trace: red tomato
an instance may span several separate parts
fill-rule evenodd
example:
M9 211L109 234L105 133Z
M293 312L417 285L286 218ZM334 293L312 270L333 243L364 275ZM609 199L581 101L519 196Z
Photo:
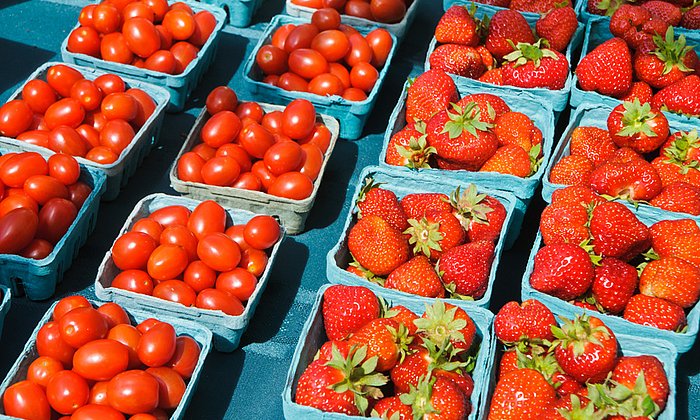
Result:
M255 290L257 283L257 278L247 270L237 267L230 271L219 274L216 281L216 289L223 291L235 297L242 302L247 301Z
M167 30L164 26L160 25L156 25L156 29L159 34L161 43L160 44L161 49L165 49L170 50L173 44L172 34Z
M193 33L187 41L191 43L195 46L200 48L204 45L215 29L217 22L215 16L211 13L207 11L200 11L194 15L195 24L195 28Z
M183 206L177 205L172 205L157 210L150 214L149 218L154 220L161 224L164 228L176 224L187 225L188 220L191 213L189 209Z
M243 233L245 242L256 249L264 250L270 248L279 240L280 234L280 229L279 224L272 216L262 215L258 215L249 220L245 225Z
M263 158L267 150L275 144L275 141L273 135L260 125L254 122L243 129L239 137L239 141L241 145L250 156L260 159Z
M40 114L44 114L50 105L54 103L57 99L56 91L45 81L37 79L34 79L25 84L22 90L22 98L26 104L30 107L32 111Z
M185 40L191 37L195 30L196 25L195 20L192 14L182 10L174 10L172 9L166 13L163 19L163 26L173 35L173 39L178 40Z
M26 131L16 137L18 138L16 139L26 142L26 143L36 145L41 147L48 148L48 136L49 132L44 130L29 130L31 131Z
M114 408L123 413L130 414L145 413L153 410L158 406L159 398L159 383L154 377L144 371L136 370L131 370L121 373L110 380L108 384L107 392L109 404Z
M151 20L143 17L133 17L125 20L122 30L126 43L133 53L142 58L147 58L159 50L161 46L160 35Z
M207 200L199 204L193 211L189 219L187 227L196 237L199 240L212 233L223 233L225 229L227 217L227 213L219 204L212 200Z
M252 166L251 171L261 182L264 188L267 189L273 183L276 178L276 176L271 173L263 161L256 161Z
M24 208L18 208L10 211L0 219L0 253L5 254L15 254L19 252L31 243L37 231L39 221L36 214L32 210Z
M117 32L106 35L102 38L100 50L102 59L109 61L125 64L130 64L134 59L134 54L129 48L125 38L122 33Z
M196 298L196 292L187 284L180 280L166 280L158 284L153 291L153 296L168 301L179 303L185 306L193 306Z
M102 92L105 96L113 93L124 92L126 88L125 82L123 80L120 76L112 74L106 74L98 77L93 81L95 84Z
M63 340L69 345L76 349L91 341L101 339L106 337L108 332L108 325L106 320L96 309L89 307L78 307L63 315L58 322Z
M311 18L311 22L322 31L328 30L335 29L340 25L341 21L341 17L337 10L330 8L323 8L313 13Z
M226 86L219 86L210 92L206 99L206 108L210 115L214 115L221 111L229 111L234 112L238 104L238 99L236 93L230 88Z
M136 88L129 88L126 93L132 96L137 101L137 112L135 117L132 121L135 125L139 127L143 126L155 111L157 105L153 99L143 90Z
M372 59L371 64L377 68L380 68L384 66L392 48L393 44L393 40L389 32L385 29L381 28L377 28L367 34L365 38L372 51Z
M370 3L362 0L349 0L345 5L344 11L346 15L357 17L370 20L374 20L371 11Z
M148 318L143 321L136 326L137 330L142 334L144 334L154 326L162 322L158 320L153 318Z
M261 106L256 102L242 102L238 104L235 112L242 120L247 117L253 120L257 123L260 124L264 115L264 112Z
M89 401L88 399L88 404L91 405L95 404L105 406L109 405L107 398L107 386L108 382L104 381L102 382L97 382L91 387Z
M280 75L288 70L287 59L288 61L288 54L285 50L278 48L273 45L265 45L259 49L256 55L256 63L265 75Z
M263 78L262 82L273 86L277 86L280 76L276 75L268 75Z
M312 143L308 143L301 146L303 153L303 161L301 167L297 170L308 177L313 181L317 178L320 172L324 159L323 153L319 147Z
M222 146L218 148L216 152L216 156L226 156L234 158L238 163L241 168L241 171L244 172L250 171L252 164L251 158L242 146L238 144L229 143Z
M0 134L9 137L15 137L29 129L33 122L33 115L32 110L28 104L22 100L13 100L0 107Z
M109 3L101 3L94 8L92 15L92 26L98 31L103 34L109 34L118 30L121 23L121 16L119 10L113 5Z
M71 89L71 98L77 101L85 111L91 111L99 108L103 96L101 91L92 81L85 79L76 82ZM46 124L50 124L48 120Z
M268 189L268 193L274 195L295 200L302 200L309 197L313 190L313 184L309 177L299 172L287 172L277 177Z
M173 356L175 352L177 335L173 327L164 321L155 325L142 335L141 339L137 348L137 353L141 361L146 365L150 367L156 367L165 365Z
M22 190L18 190L22 193L20 193L9 195L12 190L8 190L8 196L3 199L0 203L0 217L3 217L13 210L15 209L22 208L30 210L38 216L38 203L25 194Z
M49 175L59 181L64 185L71 185L78 181L80 174L80 167L77 161L72 156L58 153L50 156L47 162Z
M167 244L165 245L159 245L151 254L148 260L147 267L148 274L155 280L165 280L177 278L185 269L188 264L188 257L187 253L181 246Z
M360 89L367 93L371 91L375 85L379 76L378 72L370 63L362 62L354 66L351 71L350 74L351 83L353 87Z
M384 23L397 23L401 21L406 13L406 5L404 0L371 0L370 7L372 15L376 21Z
M346 89L343 93L343 98L350 101L358 101L356 102L364 101L368 98L365 92L360 89L351 87L351 88Z
M34 239L23 249L21 251L19 255L26 258L30 258L34 259L39 260L43 259L49 256L53 250L53 245L47 241L42 239Z
M240 174L238 178L232 185L233 188L237 188L242 189L253 191L262 191L262 182L254 175L250 172L245 172Z
M106 96L105 97L101 104L101 111L107 120L111 120L120 119L130 121L136 117L138 110L138 103L134 97L127 93L113 93Z
M184 226L180 225L173 225L175 226L170 226L164 229L159 239L161 245L171 244L172 245L177 245L183 248L186 252L188 256L188 261L192 261L196 260L196 249L198 241L194 233Z
M177 175L180 180L187 182L195 182L202 183L203 179L201 175L201 171L206 162L201 156L193 152L187 152L182 155L178 162L177 169Z
M225 156L218 156L211 159L204 164L201 171L203 182L209 185L222 186L229 186L236 180L240 173L240 166L234 158Z
M285 51L291 54L294 50L301 49L306 49L310 47L313 39L319 33L319 29L315 25L308 23L310 24L302 24L295 27L288 35L285 40L284 47Z
M317 51L312 49L302 48L294 50L290 53L288 63L290 71L291 71L307 79L311 79L323 73L327 73L329 69L327 60Z
M137 368L141 366L141 363L136 352L142 334L138 329L131 325L125 324L118 324L111 328L108 334L107 338L118 342L127 347L129 354L129 369Z
M349 37L353 34L359 34L359 31L352 26L345 24L341 23L337 29L344 33Z
M244 251L242 255L239 267L244 268L257 277L261 276L267 266L268 258L267 254L263 251L253 248Z
M86 123L83 125L88 125L95 129L98 133L98 139L99 137L99 133L104 127L107 121L103 114L98 111L93 111L86 113L86 117L84 121Z
M177 42L170 48L170 52L174 55L176 61L176 65L175 74L183 73L188 66L192 61L196 59L199 50L191 44L187 42Z
M324 6L322 0L294 0L294 3L300 6L318 9Z
M225 292L215 289L205 289L199 293L195 304L197 308L215 310L220 310L228 315L235 316L241 315L245 310L245 308L239 300Z
M167 367L151 367L145 370L146 372L154 376L159 383L159 407L167 410L174 409L178 406L186 390L186 385L181 375L171 368Z
M176 341L176 348L173 356L166 365L174 370L184 378L189 379L192 375L198 361L201 350L199 345L193 338L186 336L179 336Z
M225 234L233 239L239 246L242 252L250 248L250 245L245 241L244 237L244 233L246 225L233 225L225 231Z
M144 3L153 11L154 15L154 21L161 21L169 9L168 5L167 0L140 0Z
M82 26L73 30L70 34L67 43L67 49L74 53L85 54L94 57L99 57L100 51L100 35L96 30L91 27Z
M88 404L75 411L71 417L71 420L123 420L125 419L124 415L117 410L107 405L92 404Z
M27 380L35 383L45 388L47 386L48 382L52 375L60 371L64 370L62 363L58 360L54 358L46 356L40 356L29 365L27 372Z
M322 1L323 7L330 8L332 8L338 11L338 12L342 12L344 7L347 0L324 0Z
M184 273L183 281L197 293L204 289L214 287L217 275L215 271L201 261L197 260L190 263Z
M331 62L335 62L344 58L350 50L351 46L347 36L342 32L336 29L329 30L325 30L314 37L310 47L322 54L327 61Z
M69 200L62 198L51 198L40 210L38 216L38 228L36 234L37 238L46 240L55 246L68 230L77 216L78 210L74 204Z
M371 62L372 58L372 50L366 40L361 34L357 33L358 34L349 35L348 39L350 40L351 48L345 58L346 63L352 68L361 62Z
M314 105L306 99L296 99L287 105L284 111L283 126L283 133L293 139L302 139L310 135L315 126L316 114Z
M74 309L82 307L92 308L92 305L85 297L76 295L63 298L57 303L52 312L53 320L56 321L60 320L64 315Z
M85 111L80 103L76 100L72 98L64 98L51 105L47 110L44 116L45 121L49 129L53 129L59 126L68 126L72 128L78 127L82 122L85 117Z
M217 148L225 144L230 143L235 140L238 136L242 126L240 119L234 112L228 111L223 111L215 114L208 120L202 128L200 135L203 142L213 148Z
M277 83L277 86L285 90L290 91L299 91L304 92L308 91L308 82L303 78L291 72L287 72L279 76L279 79Z
M99 339L87 343L81 347L75 352L73 360L73 371L77 373L86 379L98 381L107 381L116 375L124 371L128 368L129 360L129 354L128 347L118 341L107 339Z
M161 50L156 52L145 60L145 68L151 70L168 74L174 74L177 64L177 63L173 54L168 50Z
M134 223L130 231L142 232L147 234L153 238L154 240L159 241L161 235L163 231L163 227L157 222L151 219L145 218L146 219L141 219Z
M324 73L315 77L309 82L308 89L310 93L322 96L334 96L332 95L341 96L344 90L343 82L336 76L330 73Z
M49 322L42 326L38 332L36 340L37 352L39 356L44 356L51 357L61 362L65 368L72 366L73 355L76 350L66 342L62 337L59 322Z
M130 320L128 315L124 309L119 305L113 302L109 302L102 305L97 309L105 318L107 322L110 329L117 325L122 324L130 324Z
M274 134L281 133L282 131L282 125L283 113L280 111L273 111L264 115L262 120L260 124L270 132Z
M271 45L281 49L285 49L286 40L288 36L297 26L293 24L285 24L276 29L271 38Z
M299 167L302 162L303 157L303 153L300 146L294 142L281 142L273 145L267 150L264 156L264 161L269 170L276 176L280 175L287 172L292 171Z
M50 176L44 175L36 175L29 178L25 181L24 188L25 193L42 206L50 200L54 198L60 198L69 199L69 192L65 185L58 180Z
M107 147L103 146L96 146L91 149L85 156L85 158L99 164L106 165L112 164L117 161L119 156L111 149Z
M193 147L191 151L199 155L206 161L212 158L216 155L217 149L213 148L205 143L200 143Z
M71 414L88 402L90 391L88 384L85 379L78 374L70 370L64 370L54 374L50 379L46 388L46 394L48 401L52 408L61 414Z
M3 395L4 414L14 417L35 420L51 420L51 408L43 388L35 383L25 380L16 383L8 387Z
M96 5L92 4L93 5L88 5L82 8L78 19L81 26L87 26L92 27L93 21L93 13Z
M92 192L92 189L86 184L82 182L78 181L68 187L69 190L70 200L77 208L81 208L83 204Z
M150 256L156 248L159 243L146 233L132 231L125 233L117 239L111 249L113 262L120 270L139 269L146 267L148 261Z
M120 155L124 149L128 147L135 136L135 133L131 125L123 119L114 119L108 121L103 129L100 133L100 145L107 147L112 150L115 154Z
M122 18L124 22L122 28L122 32L126 32L125 27L127 22L132 19L137 18L141 18L146 20L150 23L154 22L155 16L153 11L144 2L140 1L135 1L127 4L122 10Z
M153 293L153 283L151 277L145 272L141 270L126 270L117 275L112 282L111 287L114 287L138 293L149 295Z
M201 239L198 244L197 248L197 252L199 259L211 268L217 271L229 271L236 267L240 260L240 249L236 243L229 237L223 233L213 233Z
M0 179L5 186L15 188L23 187L25 180L34 175L44 175L48 174L48 165L44 157L35 152L25 152L11 155L4 162L0 168Z
M72 86L75 82L84 78L80 72L66 65L58 64L49 68L47 72L47 82L57 93L63 97L70 97L70 91Z

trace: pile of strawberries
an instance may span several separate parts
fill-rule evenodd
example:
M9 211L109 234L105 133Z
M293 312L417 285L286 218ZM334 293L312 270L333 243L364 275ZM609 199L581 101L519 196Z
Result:
M506 209L496 198L479 193L472 183L465 191L455 190L450 197L440 193L416 193L406 195L399 201L395 193L374 183L371 178L367 178L357 202L358 210L357 221L349 231L347 245L354 260L346 269L352 273L388 288L426 297L445 297L446 292L450 297L480 299L486 291L497 244L506 216Z
M436 300L420 317L404 306L386 307L386 303L367 288L355 286L333 285L324 292L322 307L323 323L328 341L322 345L313 362L307 366L296 386L295 403L324 411L366 416L403 419L422 418L466 419L472 410L470 398L475 386L471 375L479 348L479 340L474 322L462 308Z
M551 168L550 181L557 184L589 187L597 193L611 199L621 198L636 202L640 201L665 210L700 215L700 171L697 166L700 153L700 141L697 130L670 132L669 124L664 114L647 103L641 104L635 98L635 102L625 102L612 110L607 119L607 129L587 126L574 128L570 141L570 155L564 157Z
M613 331L598 318L581 315L572 320L563 319L560 327L549 309L537 300L527 300L520 305L516 302L508 302L495 317L495 334L505 346L498 368L498 380L490 404L489 419L589 419L656 418L665 408L669 394L669 383L662 362L653 355L619 356L620 347Z
M610 31L614 37L598 46L581 59L576 71L579 87L585 91L593 91L625 101L636 99L643 103L650 102L654 108L691 116L700 116L700 78L697 73L700 68L700 60L693 46L686 44L685 35L676 38L672 27L667 20L661 19L642 6L622 5L610 19ZM659 1L652 1L644 5L651 3L663 3Z
M460 99L454 82L444 71L431 69L416 78L408 88L406 103L406 127L393 135L387 147L385 162L391 165L413 168L438 168L446 170L461 170L504 173L523 178L530 176L538 170L542 160L542 132L527 115L510 109L504 100L497 96L485 93L468 94Z
M691 309L700 297L700 251L696 248L700 235L700 228L694 220L686 219L661 221L648 226L639 220L629 208L618 202L608 202L585 187L568 187L554 192L551 205L544 209L540 222L540 230L545 247L538 250L529 282L534 289L588 309L621 316L631 322L677 332L682 331L686 323L685 311Z
M544 14L558 7L572 7L572 2L569 0L556 1L558 0L479 0L475 3L487 4L519 11Z
M672 0L668 1L656 0L652 0L644 2L638 6L634 6L634 2L623 0L604 1L598 0L588 0L587 5L587 11L592 14L609 16L613 16L619 8L626 7L630 5L634 7L640 7L644 9L655 18L662 20L672 26L678 26L690 29L700 29L700 8L697 3L692 0Z
M447 10L436 27L435 38L440 45L430 54L429 60L431 69L440 69L449 73L498 85L508 85L525 88L545 88L555 90L563 89L569 74L569 62L563 54L577 29L578 23L575 13L571 7L556 8L539 19L535 27L537 38L526 20L520 12L513 10L503 10L496 12L490 20L485 16L481 21L473 16L475 6L471 12L464 5L454 5Z

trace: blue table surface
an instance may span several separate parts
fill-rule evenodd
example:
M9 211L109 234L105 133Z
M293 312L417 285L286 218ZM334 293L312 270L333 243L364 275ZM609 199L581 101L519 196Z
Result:
M228 354L213 352L209 355L195 395L187 411L186 418L248 418L269 419L282 417L281 395L288 368L301 328L308 315L317 289L327 281L325 274L325 256L338 239L352 199L351 195L362 167L377 163L387 122L406 77L420 72L432 31L442 11L441 1L424 0L415 22L394 61L361 140L355 142L341 141L337 144L303 234L286 238L266 290L238 350ZM116 200L101 205L97 226L59 286L56 297L79 293L94 298L93 283L99 263L134 205L143 196L156 192L176 194L169 185L167 173L208 92L216 86L227 84L236 90L243 99L252 99L240 76L245 61L270 18L283 10L282 0L266 0L255 17L253 26L245 29L225 27L216 60L190 99L183 113L166 115L158 149L152 151ZM59 46L76 22L80 7L88 3L83 0L40 1L0 0L0 104L4 101L31 72L44 62L51 60L60 61ZM539 216L544 206L538 192L529 209L519 238L513 249L503 253L490 309L495 313L505 302L520 299L520 281L537 229ZM37 323L52 301L34 302L15 297L6 320L0 348L0 377L4 377ZM700 419L700 342L691 351L679 358L677 389L678 418ZM560 122L555 139L564 130ZM568 121L567 111L559 121Z

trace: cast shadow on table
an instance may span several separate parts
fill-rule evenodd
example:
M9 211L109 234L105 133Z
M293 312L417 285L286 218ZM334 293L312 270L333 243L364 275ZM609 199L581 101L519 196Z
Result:
M3 64L0 68L0 100L3 104L13 92L15 88L20 82L24 82L28 76L42 64L50 60L55 56L54 52L46 50L0 37L0 54L3 58ZM0 11L5 5L4 1L0 1ZM16 51L21 51L21 54L17 54Z
M184 417L186 419L226 419L226 412L238 383L246 356L245 352L236 350L232 353L222 353L212 350L207 357L196 389Z
M676 402L677 412L676 410L677 419L682 420L689 419L688 414L691 410L681 409L677 408L683 408L690 407L689 392L691 382L690 377L697 376L700 374L700 340L696 340L694 346L686 353L680 356L676 365L683 368L683 374L677 375L676 386ZM697 419L696 415L700 415L697 411L692 418L693 420ZM691 405L697 407L699 403L696 401ZM699 382L697 378L692 382ZM695 388L697 393L697 386Z

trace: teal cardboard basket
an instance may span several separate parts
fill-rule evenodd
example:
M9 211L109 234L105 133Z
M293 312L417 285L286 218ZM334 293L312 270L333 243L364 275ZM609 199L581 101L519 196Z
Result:
M10 309L11 305L11 290L4 285L0 285L0 295L1 293L0 302L0 339L2 336L2 334L4 323L5 318Z
M448 195L459 186L463 191L469 185L467 181L459 182L449 179L428 177L408 179L400 173L374 166L369 166L361 172L353 197L353 201L358 195L361 189L365 178L372 174L375 182L380 183L382 188L391 190L400 198L410 193L429 192L443 193ZM329 252L326 259L328 280L335 284L357 285L367 287L375 292L389 297L404 298L418 298L418 296L392 289L386 288L346 271L345 268L352 260L347 244L347 236L351 227L356 223L356 212L354 203L347 216L343 231L338 242ZM461 304L480 306L486 308L489 304L499 262L507 234L512 228L511 224L516 200L512 194L482 188L480 184L476 183L479 192L487 194L499 200L505 207L507 214L495 250L495 254L491 269L486 292L480 299L469 301L454 299L444 299L445 301L456 305Z
M563 89L557 90L552 90L544 88L530 88L526 89L518 87L505 85L499 86L477 80L455 75L451 75L459 87L460 85L470 90L481 90L486 87L490 87L499 92L505 92L516 95L528 94L527 100L547 104L555 111L559 112L564 110L568 106L569 95L570 91L574 85L572 81L572 74L574 66L572 60L573 51L580 45L583 39L584 29L584 25L579 23L577 29L572 38L564 54L569 62L570 71ZM491 18L495 13L503 8L475 3L476 8L475 17L481 19L485 16ZM429 57L438 45L437 40L433 37L427 51L424 67L426 71L430 69ZM535 24L539 18L539 14L520 12L533 29ZM471 2L456 1L449 5L461 4L471 8Z
M117 288L111 286L111 282L121 270L115 266L111 256L111 246L100 264L95 283L95 293L99 299L115 302L127 308L146 310L158 316L171 316L201 324L213 332L215 349L224 352L230 352L236 349L245 330L261 298L267 283L280 246L284 238L284 229L281 228L280 238L271 250L265 270L258 280L255 290L245 305L245 311L240 316L232 316L219 311L188 307L181 304ZM162 194L152 194L139 201L127 219L117 237L130 230L135 222L146 217L158 209L172 205L183 205L192 211L201 201ZM227 225L245 223L256 215L247 211L227 208Z
M327 413L315 408L295 404L296 384L306 368L312 361L316 353L327 339L324 328L321 307L323 299L323 294L330 285L320 287L310 314L305 323L303 328L293 356L282 395L284 415L286 419L325 420L345 420L362 418L338 413ZM477 329L477 336L480 341L480 346L476 360L476 364L472 375L475 385L470 401L472 410L468 418L472 420L481 417L477 411L481 399L488 388L488 377L491 370L495 351L495 336L493 332L493 314L485 309L469 305L465 305L463 301L458 306L465 310L474 322ZM386 300L390 306L403 305L417 314L422 314L427 306L431 305L433 301L429 299L419 298L402 298L374 292L380 297Z
M194 339L199 345L201 350L198 361L190 378L180 403L170 417L171 420L177 420L185 418L185 411L195 391L201 375L204 362L210 351L212 338L212 333L207 329L194 323L167 316L155 316L159 320L170 323L174 328L178 336L185 335ZM53 310L58 302L54 302L41 319L32 333L23 350L0 385L0 395L4 394L8 387L22 380L26 379L29 366L39 356L36 347L36 337L42 326L51 321ZM131 309L124 307L132 322L138 323L154 316L152 313L135 309ZM7 418L15 418L4 416L4 409L0 405L0 417ZM104 302L90 301L94 305L100 305Z
M256 63L256 54L261 47L270 43L271 37L277 28L286 24L293 24L297 25L309 22L309 19L295 18L283 15L278 15L273 18L245 63L243 76L258 101L281 105L285 105L297 98L307 99L314 104L317 113L332 116L340 121L340 138L354 140L360 138L365 123L374 106L397 48L397 37L391 33L393 45L384 67L380 70L378 80L365 101L349 101L337 95L325 97L306 92L291 92L262 82L264 76ZM364 35L379 27L375 25L368 26L355 25L356 29Z
M153 84L167 89L170 95L168 105L168 112L178 112L183 110L187 99L202 78L209 67L214 60L220 39L221 30L227 19L226 12L219 7L197 2L183 1L192 8L195 13L204 10L208 11L215 16L217 23L213 32L198 53L197 57L193 60L181 74L172 75L137 67L130 65L107 61L84 54L70 52L67 48L68 36L61 45L61 57L64 62L75 64L115 74L142 82ZM79 24L72 29L78 28Z
M196 0L209 4L217 6L224 10L227 15L227 23L235 27L243 28L249 26L254 15L260 7L264 0Z

